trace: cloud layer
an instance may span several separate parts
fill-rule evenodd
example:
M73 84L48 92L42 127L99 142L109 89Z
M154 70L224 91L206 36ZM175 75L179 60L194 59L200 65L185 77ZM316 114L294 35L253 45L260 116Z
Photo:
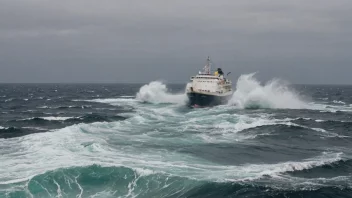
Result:
M1 0L0 8L0 82L147 82L153 80L165 80L171 82L184 82L202 67L207 55L211 55L215 63L234 74L234 79L243 73L257 72L263 80L280 77L295 83L352 84L352 80L349 75L352 71L352 37L351 12L352 4L351 0L338 0L334 1L322 0L297 0L293 1L271 0L248 1L244 0L200 1L171 1L153 0L149 1L91 0L66 0L60 1L38 0Z

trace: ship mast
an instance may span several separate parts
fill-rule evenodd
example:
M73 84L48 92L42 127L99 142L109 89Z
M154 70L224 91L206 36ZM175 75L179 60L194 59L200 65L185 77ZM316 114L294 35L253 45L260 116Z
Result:
M210 75L211 69L211 67L210 56L208 56L206 65L205 65L204 69L204 73Z

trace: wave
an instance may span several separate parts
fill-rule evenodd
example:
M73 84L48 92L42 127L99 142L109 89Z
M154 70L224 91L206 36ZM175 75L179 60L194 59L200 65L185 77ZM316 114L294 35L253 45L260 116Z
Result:
M46 109L72 109L70 108L77 109L84 109L93 107L90 105L84 105L78 106L73 105L69 106L58 106L54 107L44 106L37 107L37 108Z
M45 122L49 122L49 123L53 122L72 123L70 122L83 123L102 122L107 122L112 121L123 120L126 118L125 117L117 115L110 116L95 114L88 114L83 116L77 117L56 117L52 116L48 117L37 117L22 119L7 121L10 122L26 122L26 123L30 122L39 124L41 123L45 124Z
M266 83L265 85L261 85L261 83L254 78L255 73L250 74L241 75L237 82L236 90L233 95L232 99L230 100L229 104L234 105L240 108L250 109L267 108L293 109L300 109L308 107L307 103L302 100L301 97L286 85L282 81L275 79Z
M335 113L348 112L352 112L352 106L344 105L330 105L317 103L311 102L313 103L309 103L309 109L316 110L318 110L323 113Z
M312 127L312 129L319 129L313 127L317 127L326 128L330 131L328 132L325 130L321 129L319 130L325 133L328 134L328 137L333 137L348 138L350 137L348 131L352 130L352 122L348 121L340 120L323 120L319 119L303 118L298 118L294 119L294 122L303 125L308 125Z
M21 99L17 98L11 98L4 100L5 103L12 102L20 102L26 101L30 100L26 98Z
M346 124L351 124L352 126L352 122L351 121L343 120L334 120L330 119L324 120L320 119L304 118L299 117L291 120L304 121L312 121L318 123L326 123L333 124L331 123Z
M120 96L118 97L125 98L135 98L135 96L130 96L126 95L124 96Z
M109 115L89 114L79 117L38 117L23 119L13 120L7 121L7 124L12 126L7 128L0 126L0 138L12 138L24 136L31 134L37 133L48 132L55 132L55 129L59 129L65 127L73 126L79 124L88 123L92 123L121 121L127 118L119 115Z
M152 171L140 169L134 169L123 167L104 167L96 165L85 167L73 167L51 171L36 176L27 181L27 189L19 189L16 191L9 192L9 196L17 195L39 197L52 197L56 196L61 197L121 197L163 197L173 195L180 195L197 184L197 181L192 181L176 177L160 174L156 174Z
M257 137L278 135L286 140L288 133L294 133L295 136L298 133L306 133L310 131L319 132L319 136L333 135L337 135L337 134L324 130L325 127L316 126L312 127L308 125L294 123L300 121L300 118L293 118L275 119L266 114L258 114L254 116L238 115L223 113L222 114L212 109L204 112L209 116L203 115L198 111L193 111L189 113L186 113L186 117L190 117L186 121L179 123L183 126L184 130L197 132L197 136L209 143L229 143L235 141L240 141L259 138ZM282 133L274 134L274 132L288 132L286 133ZM267 138L272 139L272 136ZM227 108L225 106L221 108Z
M119 106L121 102L135 102L136 100L132 98L101 98L101 99L85 100L73 100L75 101L79 101L92 102L105 103L113 105Z
M333 103L338 104L340 104L345 105L346 103L342 101L334 100L333 99Z
M62 121L66 120L75 118L73 117L55 117L51 116L49 117L37 117L27 118L14 120L8 121L11 122L15 122L36 121Z
M107 104L118 107L118 109L108 109L111 110L125 111L129 111L133 110L138 102L136 99L132 98L123 97L121 98L103 98L88 100L71 100L76 102L80 101L81 102L87 102L102 103ZM101 110L106 108L94 108L97 110Z
M72 119L75 117L39 117L39 119L41 119L51 121L62 121L70 119ZM37 118L33 118L31 119L35 119Z
M89 166L61 168L45 172L31 177L24 180L13 180L6 182L1 182L0 185L8 187L11 186L24 186L21 188L12 188L10 192L5 192L11 197L15 196L50 197L58 196L73 197L170 197L213 197L217 197L235 193L247 197L254 193L259 195L269 191L284 192L288 190L292 191L292 183L288 183L290 187L286 188L280 182L286 181L280 178L276 188L272 188L265 184L266 176L281 173L301 172L303 170L316 169L320 167L329 166L329 164L340 163L341 159L335 155L327 155L324 157L336 157L330 160L318 159L310 159L314 161L300 162L290 162L278 164L268 165L246 165L237 168L237 172L230 172L224 167L217 170L207 172L211 176L224 171L227 174L246 174L258 168L260 176L265 176L254 180L245 180L241 181L225 180L219 182L206 179L208 174L204 175L204 179L194 179L186 176L179 176L146 168L132 168L124 166L103 166L95 164ZM252 187L252 191L248 194L242 191ZM321 185L309 185L313 189L318 186L320 190ZM299 190L307 188L307 185L302 185ZM0 190L0 197L3 192ZM329 182L325 181L325 184Z
M338 160L331 163L323 164L324 165L314 167L310 169L304 170L300 170L293 172L289 173L289 175L297 177L310 178L320 177L327 178L331 178L339 176L344 176L346 172L347 173L352 171L352 160L348 160L340 159L342 160Z
M4 127L0 128L0 139L3 138L8 139L6 138L11 138L18 137L30 134L39 132L41 130L30 128L25 129L27 128L10 127Z
M1 160L5 158L12 160L6 165L0 165L1 176L9 177L3 168L8 168L6 172L11 172L11 178L4 181L10 181L22 178L29 178L24 174L35 175L29 181L25 181L28 191L36 197L50 196L36 192L47 193L45 188L55 196L59 188L62 195L72 193L67 197L74 197L82 193L82 197L88 197L98 193L104 193L100 181L106 182L104 188L110 185L109 177L118 182L113 183L112 190L108 189L106 191L120 193L124 192L141 197L151 197L159 195L162 186L154 187L157 183L164 182L163 178L173 183L166 183L165 193L175 192L180 189L172 185L179 182L193 189L181 190L183 194L187 193L198 187L207 183L247 183L256 182L264 177L270 179L270 183L280 183L277 179L285 173L308 169L337 161L342 159L339 153L329 153L313 158L297 161L281 162L273 164L259 164L223 165L214 163L201 159L196 156L188 156L183 153L171 152L163 148L164 144L180 147L179 143L174 143L174 139L167 138L163 139L160 135L152 137L144 132L150 130L140 126L149 125L153 130L157 127L149 123L136 124L132 118L123 122L105 123L81 124L64 128L52 133L37 134L14 140L20 141L21 150L24 150L30 154L21 157L21 164L30 164L23 167L10 165L19 163L17 157L10 158L10 155L0 156ZM84 165L79 171L63 169L58 169L63 167ZM92 164L99 164L96 169L86 174L85 169L90 168ZM98 177L99 171L104 171L108 176L101 176L99 180L91 177ZM140 144L154 145L160 149L154 147L140 148ZM140 194L140 192L149 192L148 188L156 194ZM105 196L123 196L119 194L106 194ZM143 186L144 181L149 182L150 186ZM120 181L120 178L114 177L115 173L124 179ZM199 143L193 143L187 138L191 145L194 146ZM101 166L115 166L106 169ZM126 182L126 186L118 186L124 182ZM160 121L154 120L156 124L160 125ZM10 146L14 146L5 142L0 142ZM208 110L199 112L207 114ZM144 133L139 135L139 130ZM134 179L129 179L132 174ZM196 182L196 186L190 185ZM39 166L37 161L42 162ZM134 145L132 147L123 145ZM41 184L44 188L37 186ZM142 169L142 173L137 171ZM88 178L86 182L83 178ZM131 174L126 173L128 170ZM42 171L50 171L45 173Z
M61 106L56 108L59 109L68 109L72 108L77 109L84 109L93 107L90 105L82 105L80 106Z
M82 117L71 118L67 120L68 122L77 121L79 123L85 123L102 122L108 122L124 120L127 118L122 116L117 115L109 116L105 115L93 114L87 114L89 115L80 116Z
M162 83L157 81L154 81L141 87L139 91L136 96L136 99L142 101L142 102L157 103L155 104L164 103L168 103L185 104L187 101L187 97L185 93L179 94L173 94L169 92L166 85Z
M266 138L266 136L270 136L275 135L275 139L283 138L283 140L287 139L288 135L292 137L296 136L305 135L305 139L314 138L311 140L316 140L314 136L307 136L307 133L312 134L308 132L311 131L320 132L315 134L313 134L323 138L351 138L347 132L346 134L344 130L350 131L349 130L352 126L352 122L327 121L321 122L323 121L318 120L317 125L312 125L311 121L317 122L315 120L308 118L300 118L292 119L288 118L280 120L279 119L267 120L259 120L240 126L244 128L238 131L243 137L243 139L247 139ZM335 130L333 131L329 129L333 126L336 128L342 128L345 129L341 131ZM269 137L268 141L273 139ZM274 131L280 133L273 133Z
M10 102L14 100L14 98L8 98L10 99L6 99L5 102Z

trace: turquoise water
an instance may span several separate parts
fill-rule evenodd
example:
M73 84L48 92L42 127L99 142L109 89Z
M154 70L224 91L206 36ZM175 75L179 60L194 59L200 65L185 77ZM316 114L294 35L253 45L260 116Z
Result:
M262 86L250 76L244 76L237 84L237 90L229 104L210 108L191 109L184 105L183 85L173 85L169 87L159 82L144 85L1 85L0 154L0 197L303 197L323 197L336 196L347 197L351 195L351 174L352 168L351 155L352 105L352 87L306 86L293 88L281 87L275 82Z

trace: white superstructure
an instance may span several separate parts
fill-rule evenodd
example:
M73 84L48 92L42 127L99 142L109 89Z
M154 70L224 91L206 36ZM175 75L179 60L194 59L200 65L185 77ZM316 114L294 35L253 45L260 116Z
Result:
M206 66L204 68L203 72L199 72L199 74L195 76L192 76L189 83L187 83L186 90L187 93L194 93L210 95L219 96L227 96L232 95L233 91L232 90L232 84L231 80L225 78L220 68L213 74L211 74L211 67L210 58L208 57Z

